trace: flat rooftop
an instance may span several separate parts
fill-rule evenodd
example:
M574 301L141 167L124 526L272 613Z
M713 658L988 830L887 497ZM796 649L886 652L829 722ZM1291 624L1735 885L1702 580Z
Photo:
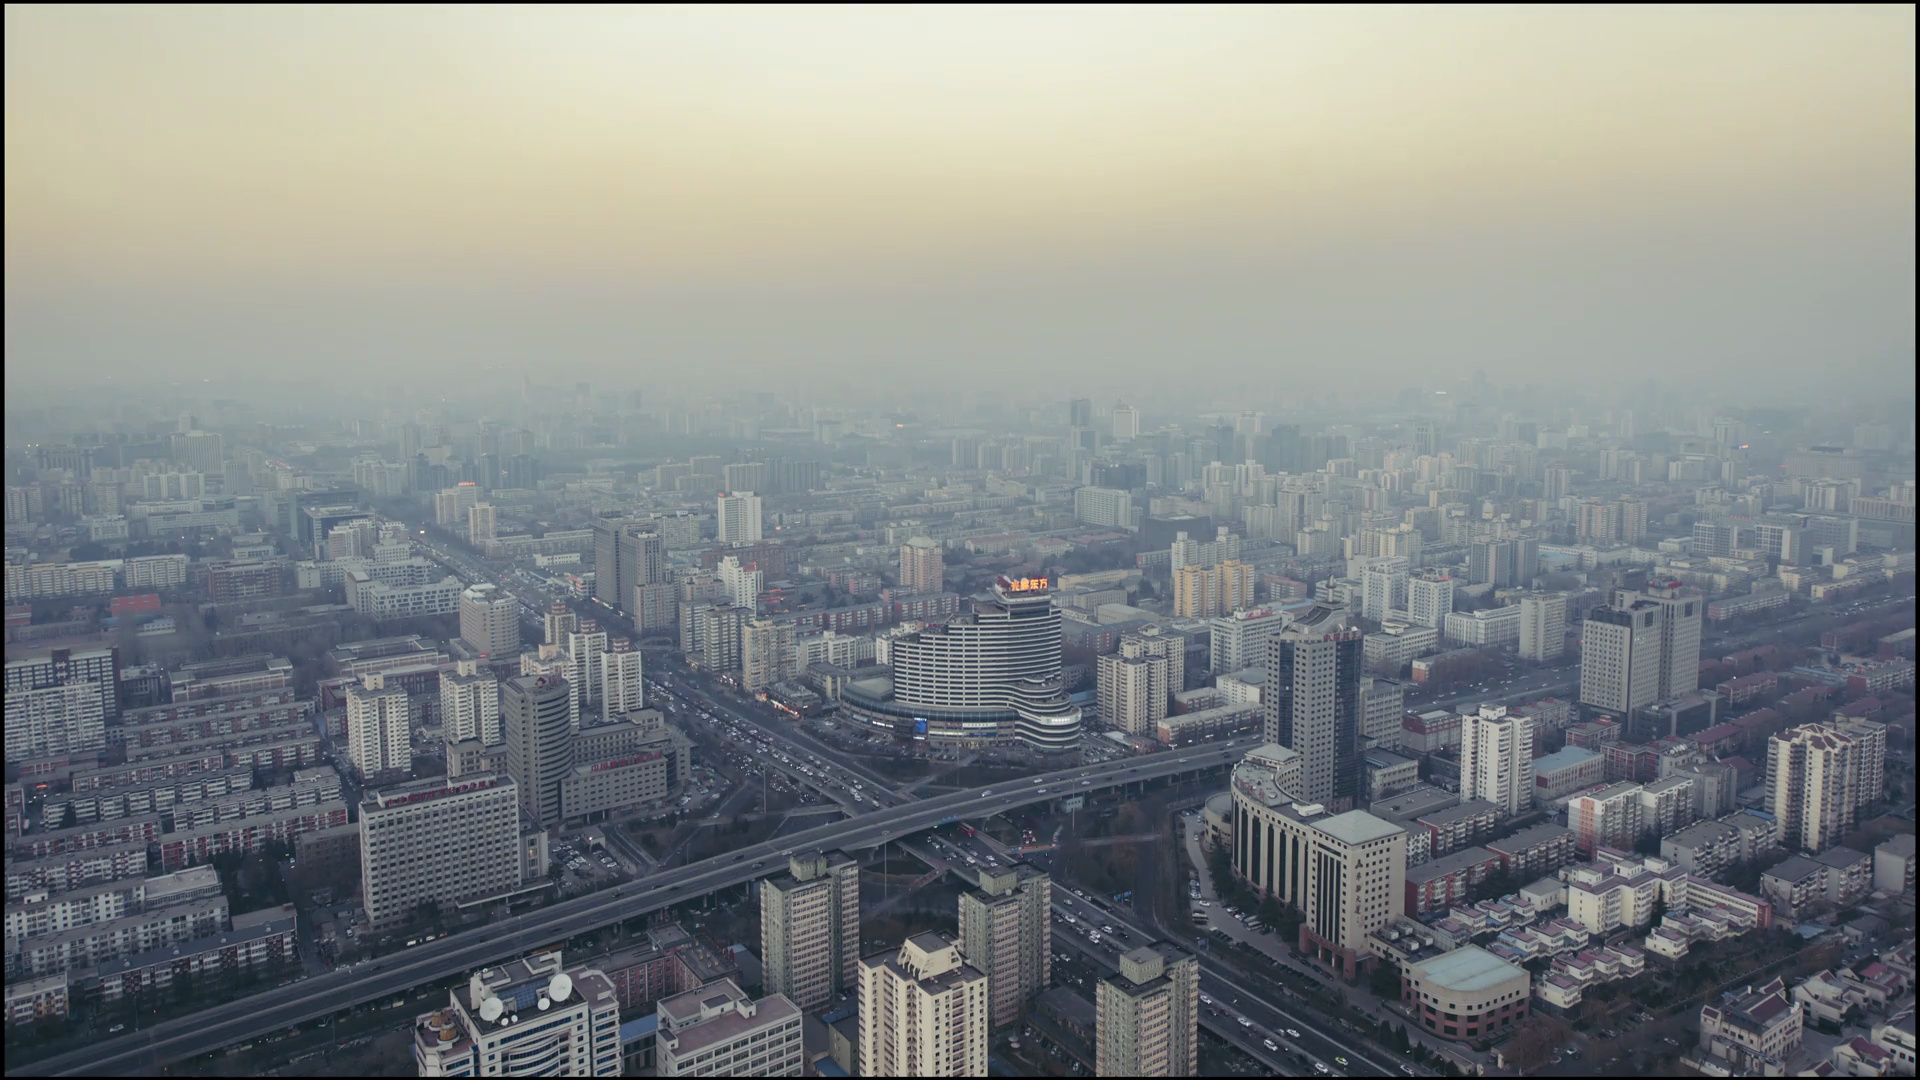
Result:
M1490 990L1516 978L1531 979L1525 970L1473 944L1427 960L1414 962L1409 966L1418 969L1426 981L1456 991L1466 992Z

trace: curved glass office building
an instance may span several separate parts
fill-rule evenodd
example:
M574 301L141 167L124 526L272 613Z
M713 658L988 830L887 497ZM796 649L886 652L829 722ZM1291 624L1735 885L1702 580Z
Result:
M891 640L889 647L890 679L863 680L846 688L841 702L848 712L879 726L918 733L921 720L928 740L979 746L1023 742L1042 749L1063 750L1077 745L1082 726L1080 709L1072 703L1062 679L1061 618L1045 578L1001 579L988 592L973 599L972 611Z

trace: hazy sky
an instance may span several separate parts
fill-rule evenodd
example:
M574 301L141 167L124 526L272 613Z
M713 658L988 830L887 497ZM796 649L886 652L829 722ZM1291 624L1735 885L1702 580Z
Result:
M1397 8L102 8L8 5L6 9L6 377L149 369L203 376L272 369L361 374L509 363L622 388L744 377L778 390L828 369L857 381L1020 380L1062 392L1253 379L1265 394L1299 381L1365 390L1429 372L1537 379L1762 374L1814 381L1838 371L1911 378L1914 313L1914 17L1912 8Z

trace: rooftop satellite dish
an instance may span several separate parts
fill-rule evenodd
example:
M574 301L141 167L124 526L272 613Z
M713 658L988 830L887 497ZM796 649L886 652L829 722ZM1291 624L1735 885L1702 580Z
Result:
M553 976L548 985L548 992L554 1002L565 1002L569 997L573 988L571 977L563 972Z
M482 1001L479 1011L482 1019L488 1022L492 1022L499 1019L504 1010L503 1004L497 996L490 996Z
M548 997L543 994L537 998L537 1006L540 1011L547 1011L551 1006L552 1002Z

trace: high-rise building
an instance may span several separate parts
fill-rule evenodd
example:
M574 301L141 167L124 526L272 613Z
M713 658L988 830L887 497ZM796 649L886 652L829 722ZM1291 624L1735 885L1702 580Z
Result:
M1137 438L1140 432L1140 414L1137 408L1123 403L1115 406L1112 415L1112 426L1114 441L1124 441Z
M1810 724L1778 733L1769 739L1766 784L1767 806L1779 823L1782 846L1792 850L1816 854L1836 845L1856 823L1860 804L1878 797L1879 791L1863 792L1867 776L1884 772L1884 743L1879 748L1829 724Z
M420 1077L616 1077L624 1075L619 1006L614 983L600 970L585 967L563 968L561 951L553 949L477 972L464 989L451 990L449 1007L417 1017L413 1028L415 1060ZM664 1027L659 1038L668 1040Z
M1598 847L1630 848L1640 839L1644 821L1644 807L1641 784L1631 782L1619 782L1597 790L1574 796L1567 804L1567 827L1574 833L1576 849L1583 858L1591 858Z
M568 635L565 648L566 672L570 694L569 711L570 723L576 731L584 720L599 704L603 680L604 660L610 643L608 633L594 620L588 619Z
M758 610L759 596L764 586L763 574L754 563L743 564L738 557L729 555L722 558L716 570L728 594L728 602L749 612Z
M1102 721L1112 729L1135 735L1154 736L1159 722L1167 717L1171 695L1184 688L1185 640L1156 626L1146 626L1122 636L1116 652L1096 657L1096 691Z
M1424 570L1411 577L1408 583L1407 611L1413 625L1437 628L1443 627L1447 614L1453 611L1455 582L1451 575L1441 570Z
M1557 660L1564 654L1566 633L1567 597L1565 593L1530 593L1520 598L1521 619L1518 652L1521 659L1542 662Z
M564 601L557 600L552 602L548 611L543 618L544 643L557 645L564 644L566 635L578 627L578 617Z
M907 939L896 953L871 956L859 961L860 1072L868 1076L959 1077L988 1075L988 975L965 963L957 945L946 935L928 932Z
M449 743L476 740L483 745L498 745L503 739L499 699L499 681L491 671L481 668L475 660L459 660L454 671L440 674L440 716L445 741Z
M1363 662L1361 631L1349 626L1346 607L1317 603L1291 619L1285 629L1270 638L1266 685L1263 690L1265 740L1298 752L1302 763L1301 800L1343 809L1356 805L1363 797L1358 740L1360 721L1359 684Z
M1509 712L1504 705L1482 705L1477 715L1464 717L1461 730L1460 769L1460 794L1463 801L1477 799L1492 803L1503 816L1515 816L1531 811L1534 793L1532 720L1526 716Z
M101 698L98 687L86 681L32 689L6 690L4 701L5 757L8 762L32 758L91 755L105 748L106 740Z
M371 925L383 931L418 915L423 901L442 906L511 894L525 881L517 792L513 781L494 773L451 779L435 777L367 792L359 811L363 901Z
M365 778L395 772L408 775L412 767L411 740L411 712L408 692L399 687L385 687L383 672L373 672L362 677L362 683L347 687L347 755L354 766Z
M470 543L477 547L482 547L497 536L497 520L495 508L489 503L477 503L468 509L468 538Z
M1378 622L1386 620L1391 612L1405 610L1407 606L1409 575L1409 560L1402 557L1373 558L1361 573L1362 593L1360 611L1361 617Z
M634 587L658 583L665 579L665 551L662 537L646 523L616 518L600 518L593 522L595 561L594 597L619 610L632 603Z
M749 693L756 693L775 683L789 679L797 675L794 625L790 623L761 618L747 621L741 626L741 656L742 688Z
M1209 667L1213 674L1224 674L1255 666L1263 666L1267 656L1267 639L1284 627L1286 619L1280 611L1270 608L1252 608L1218 616L1210 620L1210 640Z
M1590 612L1582 630L1581 677L1581 704L1628 721L1637 710L1660 699L1662 620L1666 609L1649 599L1636 598Z
M1093 486L1083 486L1074 491L1074 515L1078 520L1090 525L1131 530L1135 522L1135 508L1132 492L1122 489Z
M1663 610L1660 625L1659 674L1657 700L1671 699L1697 690L1704 602L1700 594L1677 581L1654 581L1637 593L1623 590L1617 596L1617 606L1643 601L1657 605Z
M1096 988L1095 1075L1102 1077L1189 1077L1198 1075L1199 966L1195 956L1169 944L1157 943L1132 949L1120 957L1118 973L1102 978Z
M859 945L859 863L844 853L807 850L790 855L788 872L760 882L763 981L766 992L783 994L804 1010L826 1004L837 991L852 990L858 983Z
M725 979L661 999L654 1008L657 1021L655 1076L663 1077L700 1076L767 1077L804 1075L807 1067L802 1032L803 1012L781 993L753 1000L731 979Z
M567 679L548 675L525 675L506 680L502 686L501 707L507 771L516 784L523 813L540 827L550 829L561 823L562 786L574 764L573 742L575 729L569 719L570 688Z
M722 472L722 482L726 489L747 492L770 490L771 474L769 464L762 462L751 462L724 465Z
M969 965L988 975L991 1023L996 1029L1017 1023L1031 998L1050 985L1051 961L1051 881L1046 872L1022 861L1000 868L981 871L978 889L963 893L959 900L959 950Z
M610 650L601 657L601 691L599 698L602 716L610 720L618 714L638 711L644 707L643 653L635 650L631 641L623 637L613 640Z
M482 656L516 653L520 647L519 601L510 593L493 583L480 583L468 587L460 595L459 618L462 641Z
M1045 579L1001 580L994 585L991 593L974 599L972 611L891 640L888 657L893 670L893 701L925 718L956 726L992 722L1008 726L1024 743L1044 749L1066 749L1079 743L1082 717L1063 684L1061 618Z
M678 625L678 600L676 587L669 582L635 587L631 611L636 627L644 634L650 631L672 629Z
M1360 685L1361 713L1361 738L1390 749L1399 744L1404 714L1406 684L1394 680L1373 676L1363 676Z
M1173 571L1174 599L1174 614L1179 617L1198 618L1214 618L1252 607L1255 598L1256 576L1253 566L1235 559L1228 559L1213 565L1187 564Z
M1367 936L1404 912L1407 833L1403 827L1360 810L1329 816L1323 804L1302 799L1297 793L1302 777L1299 756L1281 747L1268 745L1251 752L1234 770L1231 788L1234 808L1232 866L1260 893L1296 907L1305 915L1297 947L1350 978L1369 954Z
M737 491L729 494L723 493L717 498L716 537L720 543L753 543L763 540L762 513L762 500L751 491Z
M936 593L944 590L944 559L943 550L939 542L923 537L913 537L900 548L899 583L901 588L910 593Z
M80 684L91 685L99 698L101 715L105 723L112 724L120 717L119 698L120 659L117 647L89 649L57 648L34 652L5 662L5 690L10 692Z

